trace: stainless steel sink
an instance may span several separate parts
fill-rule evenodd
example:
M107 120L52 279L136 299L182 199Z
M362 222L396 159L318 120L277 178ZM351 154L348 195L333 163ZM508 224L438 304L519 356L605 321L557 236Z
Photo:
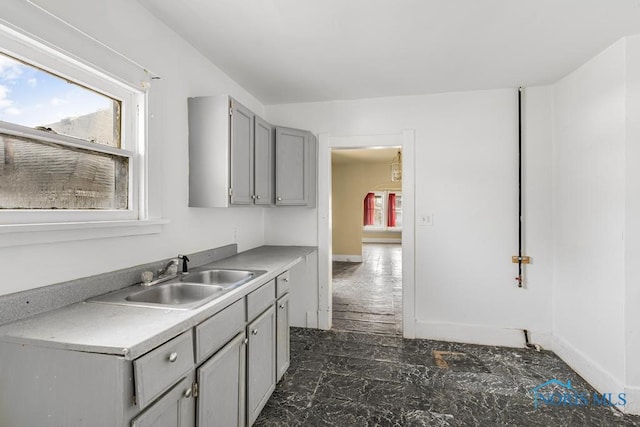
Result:
M206 298L222 293L224 289L220 286L214 286L191 283L165 283L148 288L131 294L125 297L126 301L149 303L165 305L176 305L189 304L200 301Z
M138 284L113 292L88 299L87 301L100 303L180 310L186 310L196 308L219 297L243 284L264 273L264 271L236 270L222 269L209 269L194 272L169 281L148 286Z
M113 292L88 299L87 302L94 302L119 305L129 305L143 307L183 310L193 309L224 294L225 290L220 286L214 286L196 283L188 283L173 281L150 286L136 285L132 286Z
M246 270L213 269L212 269L191 273L183 277L181 280L196 283L200 283L208 285L214 285L221 286L226 289L243 284L255 277L263 272L258 272Z

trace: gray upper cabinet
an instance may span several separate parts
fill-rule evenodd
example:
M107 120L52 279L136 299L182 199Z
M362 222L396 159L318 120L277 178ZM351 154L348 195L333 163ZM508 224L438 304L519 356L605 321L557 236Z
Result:
M231 129L230 140L231 160L230 172L231 174L230 197L230 203L236 205L249 205L253 204L254 189L254 121L255 115L250 110L243 106L233 99L231 99L230 119Z
M273 204L274 172L273 168L274 158L274 128L268 123L256 115L254 121L254 175L254 203L257 205L269 205Z
M274 132L273 127L250 110L226 94L216 96L188 98L189 134L189 207L227 207L231 205L273 205L273 146Z
M280 206L299 206L316 207L316 137L308 131L281 127L276 127L275 148L275 174L276 178L275 191L275 205Z
M316 137L308 131L281 127L274 127L228 95L188 98L189 135L189 207L264 206L295 206L316 207Z
M221 96L188 98L189 147L189 207L229 207L230 168L230 98L225 95Z

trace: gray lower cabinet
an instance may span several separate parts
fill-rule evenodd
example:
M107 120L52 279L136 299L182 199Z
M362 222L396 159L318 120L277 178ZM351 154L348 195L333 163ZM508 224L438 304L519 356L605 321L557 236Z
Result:
M275 206L300 206L315 207L316 203L316 140L314 135L307 131L282 127L276 127L275 146Z
M247 374L247 408L248 426L253 424L275 388L276 380L276 353L275 349L276 329L275 307L271 305L268 309L248 325Z
M276 305L276 353L277 381L279 382L288 368L290 363L290 340L289 317L289 295L288 293L278 299Z
M156 402L132 420L131 427L193 427L195 424L195 401L193 395L193 376L189 375L180 381Z
M24 426L107 427L120 426L143 427L241 427L253 425L275 388L276 379L281 377L289 363L288 299L289 273L285 272L186 331L132 361L116 355L73 351L0 341L0 426Z
M245 427L245 395L246 337L244 331L235 337L197 370L198 397L197 408L197 427Z

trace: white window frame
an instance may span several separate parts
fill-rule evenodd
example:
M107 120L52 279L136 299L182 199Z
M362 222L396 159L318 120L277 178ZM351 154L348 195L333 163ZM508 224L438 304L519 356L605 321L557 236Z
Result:
M387 226L388 208L388 201L389 193L394 193L394 194L402 196L402 191L395 191L391 190L389 191L370 191L367 193L372 193L377 196L378 195L382 196L383 203L382 206L382 226L374 225L363 225L363 231L374 232L401 232L403 227L399 226L391 227Z
M146 92L127 84L46 45L0 25L0 51L10 56L108 96L121 102L121 144L119 148L93 143L67 136L49 133L10 123L0 121L0 132L12 135L43 141L54 142L59 145L86 149L93 152L112 154L128 158L129 171L128 182L128 210L92 210L0 209L0 228L6 229L11 226L35 225L34 230L41 230L43 224L82 224L84 228L89 223L100 223L100 227L104 227L106 222L143 221L148 219L146 195L146 134L145 125L147 96ZM28 227L20 227L20 231L31 231Z

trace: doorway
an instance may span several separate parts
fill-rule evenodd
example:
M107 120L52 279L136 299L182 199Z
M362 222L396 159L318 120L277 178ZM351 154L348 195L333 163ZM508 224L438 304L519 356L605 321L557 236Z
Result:
M405 130L397 134L337 137L326 134L319 134L318 165L318 239L319 319L319 327L323 329L331 329L333 317L332 262L332 210L331 189L332 185L331 154L333 148L402 147L404 160L402 164L402 181L403 229L401 241L401 263L402 335L406 338L415 338L415 299L414 198L414 169L413 160L414 156L415 134L414 130Z
M370 147L354 149L332 148L332 185L331 194L332 218L332 328L337 330L402 336L402 330L402 204L401 147Z

